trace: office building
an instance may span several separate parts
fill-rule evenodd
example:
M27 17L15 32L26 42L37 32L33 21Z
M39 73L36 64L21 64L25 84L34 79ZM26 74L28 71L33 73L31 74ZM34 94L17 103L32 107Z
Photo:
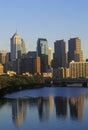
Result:
M11 60L12 60L16 59L21 58L22 55L26 53L25 43L24 42L22 38L16 33L15 33L10 40L11 42Z
M47 72L48 68L48 44L47 39L41 39L39 38L37 42L37 54L40 58L41 64L41 73L46 72Z
M81 49L81 42L80 38L76 37L78 38L71 38L68 42L68 62L71 62L73 60L77 62L83 62L83 53Z
M66 67L66 44L64 40L56 40L58 41L54 42L54 58L53 56L54 63L57 65L55 66L56 68L61 67Z

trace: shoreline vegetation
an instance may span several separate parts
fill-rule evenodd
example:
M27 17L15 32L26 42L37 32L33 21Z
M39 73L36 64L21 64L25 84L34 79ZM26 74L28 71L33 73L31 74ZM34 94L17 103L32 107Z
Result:
M30 76L15 75L13 76L4 75L0 75L0 97L3 97L4 95L18 91L20 91L26 89L33 89L43 87L45 85L45 81L43 77L41 75L37 74L36 75Z
M81 83L81 85L79 84L75 85L71 80L73 79L68 79L71 81L70 84L67 83L63 80L62 79L60 83L60 80L58 83L57 80L55 81L50 78L45 78L41 75L40 74L36 74L32 76L20 75L15 75L11 76L7 75L0 75L0 97L1 99L4 95L19 91L21 91L27 89L36 89L41 88L45 86L52 86L52 85L64 87L87 87L87 80L86 82L83 78L83 81L79 83ZM79 81L78 78L77 80ZM80 81L82 80L81 78ZM67 82L67 79L66 80Z

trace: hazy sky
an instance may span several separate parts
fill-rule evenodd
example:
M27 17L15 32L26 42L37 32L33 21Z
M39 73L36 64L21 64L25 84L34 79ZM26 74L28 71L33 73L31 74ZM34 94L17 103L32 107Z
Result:
M79 37L81 38L82 47L84 54L84 56L88 58L88 0L0 0L0 50L4 50L9 51L10 49L10 39L12 36L16 31L16 29L18 33L24 40L26 45L27 51L36 50L36 43L38 38L47 38L49 46L53 48L54 44L53 44L55 40L59 40L64 39L68 46L68 41L70 38Z

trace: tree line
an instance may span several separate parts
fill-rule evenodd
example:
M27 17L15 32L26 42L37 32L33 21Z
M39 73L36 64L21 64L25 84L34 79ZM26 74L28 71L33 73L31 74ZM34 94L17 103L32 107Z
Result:
M41 76L43 75L35 74L37 75L29 76L16 75L12 76L4 75L0 75L0 95L2 95L12 92L20 90L33 88L37 88L44 85L45 82L43 77Z

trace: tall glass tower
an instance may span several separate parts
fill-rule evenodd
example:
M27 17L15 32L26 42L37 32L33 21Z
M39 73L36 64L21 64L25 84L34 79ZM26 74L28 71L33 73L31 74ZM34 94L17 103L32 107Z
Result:
M12 60L16 59L21 58L22 55L26 53L25 43L24 42L22 38L16 33L15 33L10 40L11 52L11 60Z
M44 73L42 72L47 72L48 66L48 44L47 39L39 38L37 41L37 54L40 58L41 64L41 72Z

